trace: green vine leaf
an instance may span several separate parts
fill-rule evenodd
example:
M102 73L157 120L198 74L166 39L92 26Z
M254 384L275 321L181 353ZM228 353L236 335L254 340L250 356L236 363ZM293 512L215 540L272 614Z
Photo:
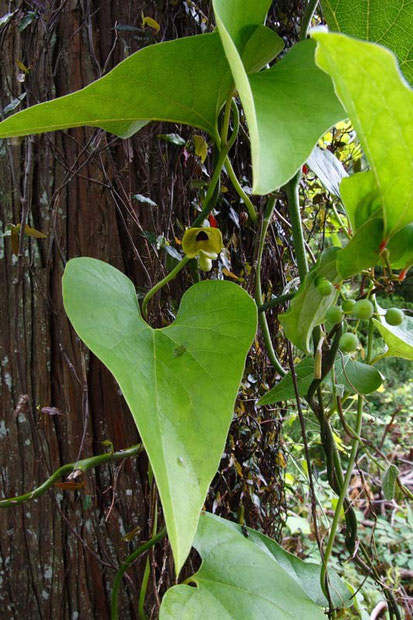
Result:
M390 501L394 499L395 495L396 483L397 477L399 476L400 472L397 466L391 463L386 470L383 476L382 483L382 488L383 494L386 499Z
M401 325L397 326L392 326L385 322L384 318L380 316L380 321L376 319L373 319L374 324L383 338L387 346L387 350L384 356L388 357L392 356L399 357L409 360L413 360L413 319L410 317L405 315L404 319Z
M320 587L320 566L313 563L306 563L285 551L274 541L251 529L235 524L209 513L202 514L194 544L203 561L200 569L188 581L197 586L179 585L168 590L163 599L160 612L160 620L189 620L195 618L218 618L224 620L255 618L304 618L314 620L324 618L323 606L327 604ZM342 581L333 574L331 592L335 606L340 607L348 601L351 594Z
M322 296L316 285L318 279L324 278L333 283L337 283L341 280L337 270L336 259L340 248L332 247L324 251L318 261L306 276L298 291L292 300L289 310L279 316L279 320L284 329L286 336L296 347L310 354L310 340L313 329L324 321L326 311L336 301L338 293L335 287L328 296Z
M372 366L351 359L348 355L337 358L335 362L335 381L337 385L343 385L345 390L352 393L357 392L363 394L368 394L377 390L382 383L383 379L379 371ZM270 390L258 401L258 405L274 404L282 401L295 400L295 392L291 371ZM297 385L299 396L304 397L307 393L314 378L314 357L307 357L295 366L295 370L297 377ZM325 381L331 385L331 378L327 377Z
M382 207L380 199L379 192L373 172L369 170L364 172L360 172L343 179L340 184L340 195L351 225L352 231L356 232L375 212L380 211L382 213Z
M317 65L332 77L337 94L346 109L359 138L373 173L378 190L378 197L383 209L384 229L384 239L388 238L413 220L413 127L411 121L413 114L413 93L399 72L396 59L390 51L375 44L362 42L343 35L317 31L312 36L317 42L316 59Z
M413 265L413 222L407 226L403 228L391 238L387 246L390 256L390 263L394 269L407 269Z
M280 62L269 69L250 75L241 58L240 49L247 24L262 18L271 3L266 0L241 3L237 0L214 0L213 4L218 28L247 119L250 136L253 168L253 193L266 194L286 183L307 159L320 136L337 122L345 118L346 114L334 93L331 81L316 65L314 59L314 43L308 40L295 45Z
M372 217L361 226L343 249L341 249L337 256L337 269L343 280L346 279L361 272L361 271L379 263L380 259L380 244L383 237L383 230L384 226L383 219L378 217Z
M321 0L322 11L330 30L337 31L361 39L379 43L391 49L398 58L400 67L409 82L413 84L413 49L411 44L413 37L412 7L410 2L389 0L345 0Z
M156 120L187 124L203 130L215 138L217 117L231 87L232 76L217 32L189 37L148 46L127 58L105 76L79 91L54 100L33 106L16 114L0 123L0 138L46 132L87 125L104 129L123 138L130 137L150 121ZM252 31L246 45L244 61L250 70L260 69L280 52L284 43L276 34L267 28L261 27Z
M288 372L281 380L262 397L257 401L259 406L276 403L293 399L295 400L295 393L294 384L291 372ZM297 379L297 385L299 396L305 396L314 378L314 359L311 357L307 357L295 366L295 371Z
M79 91L26 109L0 123L0 137L25 135L83 126L99 127L124 138L130 137L151 120L165 120L193 125L214 135L216 117L224 101L232 79L217 33L206 35L200 35L149 46L130 56L105 76Z
M178 574L189 553L209 484L217 469L224 446L246 357L256 330L257 306L245 291L233 283L220 281L204 281L193 286L184 294L176 319L172 325L162 329L152 329L141 317L134 286L128 278L112 266L91 258L76 258L67 263L63 280L63 293L65 310L78 335L114 375L130 408L153 469L162 504L169 537Z

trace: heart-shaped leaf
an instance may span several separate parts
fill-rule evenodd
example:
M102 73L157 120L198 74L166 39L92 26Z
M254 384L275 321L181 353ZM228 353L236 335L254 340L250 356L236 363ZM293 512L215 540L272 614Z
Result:
M345 390L351 393L357 392L361 394L368 394L377 390L381 385L383 381L383 377L379 371L371 365L352 360L350 356L340 356L335 363L335 380L337 384L344 385Z
M151 120L165 120L193 125L214 135L216 118L220 108L225 100L232 79L218 34L213 33L184 38L149 46L130 56L105 76L81 90L71 94L24 110L0 123L0 137L33 134L86 125L101 128L125 138L130 136Z
M201 516L194 545L203 560L201 569L187 581L198 586L179 585L172 588L165 594L160 611L160 620L189 620L195 618L202 620L213 618L223 620L269 618L304 618L309 620L325 618L322 606L327 604L320 587L320 566L313 563L306 563L285 551L274 541L256 531L238 525L211 514L206 513ZM335 575L331 575L331 592L335 606L339 607L349 600L350 591Z
M340 281L336 264L337 255L341 250L335 246L324 251L320 258L305 278L299 289L292 300L288 311L278 317L283 327L287 337L294 345L305 352L310 353L310 338L314 327L321 324L324 320L327 309L334 304L338 294L336 288L327 296L322 296L316 286L316 281L320 278L324 278L336 284Z
M349 356L343 356L335 360L335 383L343 385L346 391L352 392L356 391L362 394L367 394L373 392L379 388L382 382L382 377L379 371L372 366L352 360ZM271 404L292 399L295 399L295 392L294 385L291 373L289 372L270 390L258 401L258 405ZM308 357L295 366L295 370L297 378L297 386L299 395L305 397L311 384L314 379L314 358ZM328 377L325 381L332 383Z
M130 408L151 463L157 483L178 574L189 552L209 484L217 469L233 413L233 407L247 354L256 330L257 312L255 303L243 289L233 283L221 281L204 281L193 286L183 296L178 314L172 325L162 329L152 329L141 317L134 286L128 278L112 266L91 258L76 258L67 263L63 280L63 291L65 310L78 335L114 375Z
M105 76L79 91L26 109L0 123L0 138L46 132L86 125L101 128L124 138L132 135L153 119L187 124L204 130L215 138L217 117L231 87L232 77L218 33L209 33L148 46L127 58ZM274 32L260 25L251 29L246 39L243 60L250 71L259 70L279 53L283 46L283 40Z
M250 75L241 58L240 49L243 35L248 31L246 24L262 18L271 3L266 0L214 0L213 4L218 28L247 119L251 142L253 170L253 193L266 194L286 183L307 159L319 137L333 125L347 116L334 93L331 81L316 65L314 59L314 43L308 40L295 45L280 62L267 70Z
M336 92L348 113L359 138L373 173L378 190L380 205L383 209L384 235L386 239L413 220L413 126L411 120L413 116L413 93L401 75L394 55L388 50L376 44L359 41L340 34L320 32L314 32L313 37L317 42L316 63L333 78Z
M358 38L382 44L394 51L399 60L400 67L409 81L413 84L413 48L411 44L413 37L412 5L408 2L389 0L366 0L362 2L358 0L321 0L322 11L330 30L338 31Z

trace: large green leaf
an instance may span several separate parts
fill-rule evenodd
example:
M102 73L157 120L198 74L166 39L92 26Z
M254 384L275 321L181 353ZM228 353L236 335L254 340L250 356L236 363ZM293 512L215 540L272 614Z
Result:
M201 568L189 581L197 586L179 585L167 591L162 602L159 620L208 620L212 618L222 620L290 619L294 618L321 619L325 617L322 608L327 603L320 589L320 565L307 564L283 550L278 544L263 535L208 513L201 516L194 544L203 561ZM346 587L337 577L333 577L331 589L334 603L339 606L349 598L350 593Z
M267 70L249 76L240 54L243 33L253 18L258 22L265 13L270 3L266 0L214 0L213 4L218 28L247 119L251 141L253 172L253 193L266 194L286 183L307 159L319 137L333 125L347 116L333 91L331 80L318 69L314 61L314 43L308 40L295 45L282 60Z
M380 245L383 235L383 230L384 226L383 219L378 217L372 217L365 222L356 232L345 247L337 254L337 269L343 280L349 278L378 263L380 259Z
M130 56L105 76L81 90L66 96L23 110L0 123L0 138L38 133L86 125L101 128L125 138L130 136L151 120L161 120L188 124L202 129L215 137L217 116L232 84L232 77L218 33L210 33L149 46ZM254 27L245 42L244 61L250 70L258 70L279 53L284 43L275 33L264 27Z
M287 312L279 316L279 320L283 327L287 337L296 347L310 354L310 340L313 329L324 321L326 311L335 302L338 293L334 288L332 293L325 297L320 294L316 286L316 281L320 278L325 278L336 284L340 281L336 264L337 255L340 249L336 247L332 247L323 252L319 260L307 275L293 299Z
M409 360L413 360L413 319L406 315L401 325L397 326L392 326L386 323L384 318L380 317L380 321L373 319L373 322L383 338L387 346L386 356L400 357Z
M353 231L354 232L364 224L371 216L375 212L381 209L381 203L376 180L372 171L370 170L364 172L360 172L348 177L342 179L340 186L340 195L342 200Z
M339 385L343 385L346 391L352 392L356 391L362 394L368 394L378 389L382 382L382 377L379 371L372 366L352 360L350 356L342 356L335 360L335 382ZM270 390L258 401L257 405L273 404L291 399L295 399L295 392L294 385L291 373L289 372ZM314 358L308 357L295 366L295 370L297 377L297 386L299 395L305 397L311 384L314 379Z
M321 0L321 4L325 18L330 29L336 31L362 39L382 44L394 51L398 58L402 70L409 81L413 84L413 49L412 45L413 35L413 12L411 0Z
M152 329L141 317L134 287L128 278L112 266L92 258L76 258L67 264L63 280L63 290L65 310L78 335L114 375L131 410L152 466L163 507L168 532L178 574L189 552L209 484L217 469L233 413L233 407L244 366L245 358L255 333L257 316L256 305L244 290L232 283L219 281L204 281L193 286L183 296L178 314L173 324L163 329Z
M413 222L396 233L390 240L387 246L387 248L390 254L390 262L394 269L406 269L413 265Z
M333 78L336 91L348 113L360 140L374 176L378 190L385 224L384 235L386 239L413 220L413 125L411 121L413 114L413 93L399 72L396 59L390 51L375 44L362 42L340 34L320 32L314 32L313 37L317 40L316 63Z

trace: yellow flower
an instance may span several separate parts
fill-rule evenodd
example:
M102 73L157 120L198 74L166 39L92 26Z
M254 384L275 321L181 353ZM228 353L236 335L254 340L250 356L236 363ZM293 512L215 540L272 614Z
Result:
M223 242L221 233L219 228L207 227L205 228L190 228L185 231L182 241L182 249L188 258L193 258L198 255L199 257L199 266L202 271L209 271L212 267L212 259L216 259L223 248Z

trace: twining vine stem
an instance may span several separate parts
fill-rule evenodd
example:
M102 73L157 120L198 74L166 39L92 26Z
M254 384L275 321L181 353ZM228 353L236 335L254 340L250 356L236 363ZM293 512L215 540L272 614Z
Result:
M103 464L124 459L137 455L143 451L143 447L140 443L127 449L116 452L109 452L99 455L90 457L71 463L63 465L58 469L41 485L32 491L15 497L0 500L0 508L7 508L15 505L19 505L37 498L42 495L53 485L55 481L68 474L76 472L83 473L90 469Z
M239 129L239 115L237 106L233 100L231 92L228 96L225 107L221 135L217 135L215 139L219 150L219 155L208 189L203 201L203 207L201 211L192 223L192 227L196 227L202 224L213 208L214 204L213 198L224 166L228 160L228 153L236 139ZM149 301L156 293L160 289L176 277L189 260L185 255L172 271L150 289L144 298L142 304L142 316L147 319L147 309ZM234 124L233 131L228 140L228 135L231 111L233 111ZM250 206L246 203L251 217L257 219L254 207L250 201ZM235 174L233 175L237 181ZM244 194L241 186L239 186Z
M298 270L301 282L302 282L308 270L308 266L302 224L300 215L299 200L299 183L301 176L301 171L298 171L294 176L284 187L287 198L288 206L292 229L293 240Z
M154 536L150 540L143 544L130 554L119 569L115 577L112 591L111 614L111 620L119 620L118 601L118 596L122 578L124 574L137 558L138 558L146 551L152 547L166 536L166 528L164 527Z
M262 296L261 275L262 259L266 236L273 212L276 199L274 196L270 196L268 200L264 215L262 222L259 240L258 252L256 264L255 296L255 300L258 307L262 306ZM286 372L277 357L272 344L270 333L266 317L264 312L260 312L258 318L265 344L268 356L274 368L281 376L285 376Z

